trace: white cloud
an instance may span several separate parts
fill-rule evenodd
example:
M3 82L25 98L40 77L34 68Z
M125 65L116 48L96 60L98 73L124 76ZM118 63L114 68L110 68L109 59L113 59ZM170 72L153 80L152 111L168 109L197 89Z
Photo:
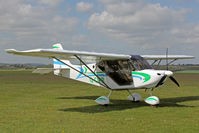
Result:
M65 17L58 15L57 14L57 10L53 7L39 5L33 6L32 5L19 0L20 1L17 0L12 2L8 1L3 1L5 2L0 1L0 34L4 34L6 33L7 38L6 40L1 37L0 38L0 44L8 47L9 49L9 46L15 48L15 47L24 45L24 47L31 48L41 46L41 44L46 42L53 41L63 41L63 40L72 38L72 37L76 31L76 27L79 22L78 18L72 17ZM15 43L8 43L13 41L14 39ZM26 45L24 44L26 41ZM4 45L7 44L9 45Z
M188 25L181 27L172 29L171 32L171 33L175 38L176 40L182 44L188 44L189 46L197 44L198 45L195 45L199 47L198 42L199 44L199 25Z
M118 40L124 43L139 47L143 44L143 46L151 44L151 47L160 46L161 41L157 38L169 39L170 35L170 31L175 27L184 23L185 18L186 14L186 10L183 9L179 10L174 10L169 8L165 6L160 6L160 4L148 4L142 1L133 1L135 2L129 1L123 1L121 2L112 3L110 2L105 4L105 10L100 13L95 13L90 16L88 23L88 28L95 31L95 32L99 31L106 36L114 40Z
M179 9L166 7L159 4L151 4L144 0L98 0L101 4L95 9L99 12L94 13L94 8L92 3L84 2L80 2L77 4L72 6L68 4L63 8L58 8L63 0L16 0L10 1L0 0L0 44L2 48L0 60L8 61L7 56L3 50L7 48L13 48L28 49L41 47L46 48L50 47L49 45L58 42L63 42L65 46L64 47L68 49L91 50L95 49L96 51L107 52L118 52L123 53L124 51L139 50L138 54L143 51L149 49L152 51L166 47L170 47L178 50L191 49L198 53L197 48L199 48L199 25L196 23L191 23L186 20L187 10L178 8ZM66 13L75 11L71 8L76 5L76 10L81 13L91 13L87 25L90 31L84 30L85 22L81 23L79 22L81 18L72 17ZM23 58L15 57L23 62ZM105 47L107 51L103 51ZM37 57L34 61L37 62ZM105 6L102 8L102 4ZM12 60L14 56L10 58ZM31 59L29 62L33 62ZM26 59L27 62L29 58Z
M51 47L52 43L62 42L66 42L70 43L73 37L78 29L76 28L78 23L79 23L79 19L74 17L66 17L62 15L59 15L60 9L55 7L63 0L60 0L55 2L51 1L38 1L31 6L31 0L20 0L8 1L0 0L0 46L2 46L0 60L4 62L38 62L38 59L30 59L23 57L14 57L14 61L12 56L11 58L5 59L9 56L5 53L4 49L10 48L14 48L24 50L24 49L41 48L46 48ZM41 2L46 2L42 4ZM48 4L44 6L43 4Z
M32 6L28 4L27 5L23 4L25 5L21 5L19 8L18 13L24 16L29 15L30 14L32 10Z
M65 31L65 33L70 33L74 30L77 23L78 23L78 19L73 17L64 17L57 15L56 14L57 11L53 8L46 7L40 6L32 6L29 4L23 4L25 3L19 1L17 2L15 1L14 3L10 2L6 2L0 3L2 7L0 10L5 13L0 14L0 20L1 18L0 25L0 30L6 31L16 35L16 36L25 35L35 34L36 36L38 33L47 34L53 34L53 35L59 32L62 33Z
M124 2L114 2L110 4L111 3L107 4L106 3L105 10L108 12L117 16L128 15L133 14L138 10L142 8L147 4L141 0L142 1L138 1Z
M97 0L100 2L104 4L110 4L119 2L121 0Z
M103 36L104 40L108 40L104 46L110 45L120 47L120 51L129 53L130 52L141 54L164 54L166 48L169 48L172 54L186 54L191 55L198 56L199 40L199 24L196 22L190 22L187 16L193 13L192 9L178 8L174 7L170 8L167 6L163 6L160 4L149 3L145 0L115 0L97 0L104 5L104 10L91 14L91 15L88 21L88 28L91 32L97 36Z
M93 8L93 4L91 3L83 2L79 2L78 4L77 2L76 9L77 11L82 12L91 12Z
M51 6L55 6L62 2L64 0L41 0L39 1L41 4L45 4Z

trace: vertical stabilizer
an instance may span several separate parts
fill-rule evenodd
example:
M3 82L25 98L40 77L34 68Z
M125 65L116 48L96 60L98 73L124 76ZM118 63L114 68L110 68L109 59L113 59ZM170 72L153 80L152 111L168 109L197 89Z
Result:
M70 69L67 65L63 64L65 63L71 65L70 61L68 60L61 60L61 62L55 59L53 59L54 74L59 76L68 77L70 76ZM58 50L63 50L63 48L61 44L59 43L53 45L53 49ZM63 61L64 63L62 63Z
M53 45L53 49L59 50L63 50L63 48L61 44L59 43Z

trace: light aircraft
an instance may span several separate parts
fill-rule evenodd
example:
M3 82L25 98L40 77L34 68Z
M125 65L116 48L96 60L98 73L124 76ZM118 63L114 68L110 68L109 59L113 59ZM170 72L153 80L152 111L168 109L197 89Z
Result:
M53 59L53 64L54 68L39 68L32 72L35 73L47 73L53 71L55 75L61 76L73 79L79 81L106 88L110 90L109 96L101 96L95 100L98 104L103 105L108 105L110 102L109 98L112 92L112 91L123 90L127 90L129 93L128 99L135 102L139 102L141 99L141 95L137 93L131 93L130 90L143 89L148 89L150 93L149 97L145 99L145 102L151 105L157 106L160 102L159 98L156 96L152 96L152 90L164 84L167 78L169 78L178 86L180 86L173 76L173 72L166 70L154 70L151 66L146 60L153 60L152 66L157 62L158 66L162 60L167 60L167 66L175 61L179 59L193 59L193 56L181 55L168 55L168 49L166 55L130 55L120 54L100 53L92 52L76 51L64 50L61 44L57 43L58 44L54 44L52 49L36 49L24 51L18 51L14 49L7 49L6 52L17 55L31 56L48 58ZM79 64L70 63L74 60L79 61Z

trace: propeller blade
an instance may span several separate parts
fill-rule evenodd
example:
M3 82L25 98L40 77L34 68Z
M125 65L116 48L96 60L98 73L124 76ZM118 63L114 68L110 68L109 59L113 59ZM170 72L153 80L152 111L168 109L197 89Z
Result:
M174 77L170 76L169 78L179 87L180 87L179 83L177 81Z
M156 86L157 87L163 84L163 82L167 76L168 75L164 75L161 79Z

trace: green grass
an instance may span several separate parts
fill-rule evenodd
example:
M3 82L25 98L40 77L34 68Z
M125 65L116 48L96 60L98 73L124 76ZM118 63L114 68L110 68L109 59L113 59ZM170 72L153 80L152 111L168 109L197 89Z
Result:
M192 74L196 73L194 74L199 74L199 70L184 70L182 71L178 71L175 73L194 73Z
M176 79L180 82L182 88L177 88L174 84L169 81L163 86L155 89L153 95L159 96L161 102L160 107L156 108L151 107L142 101L141 103L133 103L127 100L128 93L125 91L115 91L111 96L111 105L106 107L97 105L94 101L98 96L106 95L110 92L106 89L89 85L64 78L53 76L52 74L48 75L43 75L33 74L29 71L0 71L0 133L63 133L61 132L70 133L83 132L90 133L100 133L104 132L113 133L134 133L139 132L154 133L198 132L199 128L199 74L185 74L181 73L175 75ZM142 90L137 90L144 98L148 97L149 93Z

